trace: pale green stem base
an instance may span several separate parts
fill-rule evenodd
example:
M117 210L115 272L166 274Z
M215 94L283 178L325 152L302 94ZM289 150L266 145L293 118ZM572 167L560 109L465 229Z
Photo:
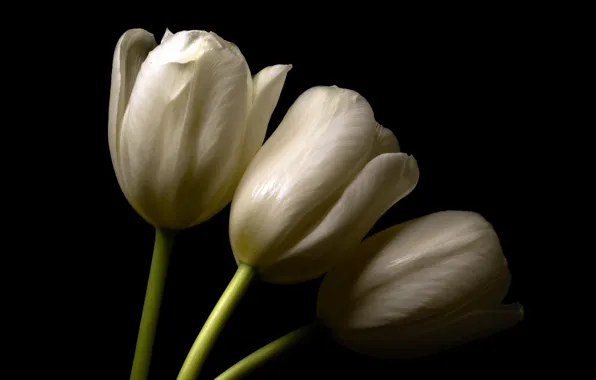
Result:
M130 379L133 380L146 380L148 376L151 359L153 343L155 338L162 296L166 278L169 259L175 236L175 231L161 229L156 227L156 233L152 260L145 298L140 325L133 362Z
M215 380L235 380L242 379L267 362L275 358L294 347L306 337L313 334L320 327L316 322L302 327L270 343L254 352L237 363L218 376Z
M215 306L196 339L185 360L178 376L176 380L195 380L199 374L206 359L222 329L253 279L255 274L255 269L247 264L239 263L237 271Z

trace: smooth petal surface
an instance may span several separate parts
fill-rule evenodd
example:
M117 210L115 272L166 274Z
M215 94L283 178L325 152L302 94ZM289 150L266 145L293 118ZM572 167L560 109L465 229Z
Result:
M523 308L520 304L511 304L507 305L498 305L489 309L474 310L449 317L435 325L429 324L423 328L417 326L409 329L395 328L395 326L389 325L366 329L357 329L335 330L334 338L350 349L363 354L383 358L414 358L434 354L443 350L459 346L466 343L485 338L514 326L522 320L524 315Z
M253 77L253 89L252 104L249 113L246 130L242 161L244 167L242 173L244 171L264 141L269 121L279 99L288 73L292 67L291 65L275 65L263 69Z
M212 31L208 33L220 43L222 47L226 48L235 54L244 62L244 66L247 74L246 78L247 80L247 90L248 94L247 99L247 112L249 112L252 106L253 100L252 93L253 95L253 80L251 76L252 75L249 67L244 56L241 52L239 48L233 43L224 39Z
M230 239L234 253L239 260L256 266L271 260L271 256L291 248L315 227L339 198L346 187L367 163L375 147L376 135L376 124L373 112L367 101L356 92L335 87L315 87L302 94L291 107L280 125L271 137L256 154L242 179L234 196L230 220Z
M244 60L219 42L217 38L206 32L198 31L176 33L150 53L140 71L124 118L120 139L121 150L120 165L125 178L125 186L139 209L143 210L151 220L163 227L180 229L189 227L210 216L202 213L221 197L240 157L244 125L247 113L247 73Z
M385 153L376 157L364 167L362 171L346 189L340 198L319 225L305 238L285 254L277 257L275 263L266 263L264 277L267 281L277 283L293 283L313 279L323 274L349 250L357 246L382 215L393 205L412 191L418 182L419 172L417 164L414 158L403 153ZM392 145L390 149L397 149L397 145Z
M291 65L276 65L265 68L252 78L253 86L253 93L251 100L246 128L244 135L242 150L242 155L236 169L235 179L231 180L224 196L219 203L213 205L213 209L219 211L231 201L238 184L251 160L262 145L265 137L268 123L278 101L288 72L291 68Z
M510 275L495 232L490 224L479 214L461 211L446 211L432 214L394 226L365 240L357 252L330 271L323 280L319 293L317 313L332 330L336 339L347 347L359 352L375 356L401 358L426 355L483 337L512 326L523 318L523 312L520 305L500 305L509 287Z
M476 213L457 211L446 211L425 216L385 230L364 241L357 255L352 255L349 260L328 273L321 286L319 298L319 313L331 328L368 328L390 324L398 326L444 315L447 311L477 304L476 294L485 294L497 283L502 297L502 285L508 276L507 264L500 247L498 237L488 222Z
M119 138L122 120L140 68L150 51L154 49L157 44L152 34L142 29L132 29L127 31L122 35L117 43L114 53L112 71L109 110L108 133L109 148L112 162L118 182L130 203L130 198L125 190L120 172L118 155L119 147Z
M239 181L249 163L245 161L245 157L244 153L247 145L247 141L252 139L246 127L248 121L245 120L244 130L241 138L243 142L240 148L242 152L238 152L238 159L233 172L226 175L226 180L225 185L221 187L209 202L205 202L205 208L199 216L195 223L203 222L219 212L231 201ZM254 91L253 79L251 76L251 72L244 56L238 46L231 42L224 39L213 31L208 33L219 42L222 47L226 48L242 60L246 73L247 86L246 88L247 94L246 99L247 103L246 108L246 118L249 118L253 103ZM261 140L259 147L261 146L263 141Z

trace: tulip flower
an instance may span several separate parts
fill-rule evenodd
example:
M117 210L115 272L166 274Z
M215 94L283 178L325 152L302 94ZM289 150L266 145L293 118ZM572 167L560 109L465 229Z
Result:
M173 231L188 228L212 217L230 202L236 186L248 164L263 142L270 117L278 101L290 64L267 67L252 77L246 61L238 48L214 33L202 31L184 31L174 34L167 30L158 46L151 33L141 29L133 29L125 32L119 40L114 51L108 125L109 149L118 182L128 201L139 214L156 228L154 251L131 376L132 380L143 380L147 378L169 255L174 239Z
M170 229L185 229L209 219L229 203L238 182L250 161L263 142L269 120L279 98L290 65L278 65L265 68L252 78L246 61L238 48L214 33L202 31L184 31L174 34L167 30L159 46L155 41L153 35L143 29L132 29L124 33L118 42L114 53L109 113L109 148L118 183L129 202L137 212L153 225Z
M250 282L258 271L263 280L279 283L299 283L321 275L358 244L387 209L409 193L416 186L419 176L417 164L414 158L399 152L398 142L393 133L376 122L371 105L355 91L333 87L312 87L297 99L271 137L256 154L240 182L233 199L230 220L230 240L238 266L238 270L207 320L190 350L179 374L178 380L191 380L196 378L217 336Z
M355 91L333 87L320 87L310 88L296 100L275 132L255 156L240 183L233 199L229 227L231 244L236 260L257 268L264 280L275 283L296 283L319 277L348 251L357 245L382 215L394 204L413 190L418 181L419 173L416 161L413 157L399 151L398 141L391 131L383 127L375 121L373 110L367 101Z
M428 355L481 338L511 327L524 318L521 304L501 304L510 286L510 273L496 233L490 224L478 213L459 211L446 211L432 214L392 227L365 240L356 253L328 272L321 285L318 301L318 314L326 326L332 329L335 339L345 346L361 353L384 358L408 358Z
M367 239L346 259L331 269L324 278L319 291L317 312L318 320L289 333L262 347L238 362L219 375L215 380L235 380L243 378L267 362L292 348L326 327L330 329L338 342L360 353L383 358L409 358L428 355L484 337L513 326L523 318L523 307L517 303L506 305L501 303L509 288L510 274L495 231L489 223L476 212L446 211L432 214L394 226Z

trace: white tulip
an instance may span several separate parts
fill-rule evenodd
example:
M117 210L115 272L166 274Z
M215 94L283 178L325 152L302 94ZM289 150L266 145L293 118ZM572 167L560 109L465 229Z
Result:
M184 31L174 34L167 30L159 46L152 35L141 28L126 31L119 40L114 53L109 113L109 145L112 161L120 187L131 205L147 220L156 226L174 229L183 229L207 220L228 204L238 182L251 159L262 144L270 117L278 101L290 65L278 65L265 68L252 78L247 63L237 47L213 33L202 31Z
M523 319L523 310L520 304L500 304L510 288L510 273L496 233L488 222L476 213L460 211L446 211L432 214L392 227L365 240L357 252L328 273L321 284L318 301L318 314L325 325L331 328L337 341L358 352L374 356L389 358L404 358L428 355L481 338L510 327Z
M257 268L266 281L277 283L297 283L318 277L361 241L384 212L415 188L420 175L414 157L399 152L398 142L392 132L377 123L370 104L355 91L333 87L311 87L296 100L275 132L254 157L239 185L233 199L230 220L230 241L236 260Z

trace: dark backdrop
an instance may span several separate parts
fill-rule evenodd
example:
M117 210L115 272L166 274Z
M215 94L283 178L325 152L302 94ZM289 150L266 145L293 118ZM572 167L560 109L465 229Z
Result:
M435 374L446 376L492 371L518 372L528 370L527 358L531 356L533 320L531 254L521 244L525 217L523 183L527 169L522 160L522 137L531 132L531 89L534 83L531 34L513 14L480 11L471 15L456 9L402 14L380 20L369 14L353 19L317 16L315 12L292 23L293 12L289 9L281 19L262 15L260 21L232 8L225 12L209 12L198 5L194 8L178 8L176 13L161 13L156 5L150 17L140 12L122 15L116 6L111 14L89 22L81 38L86 42L76 47L92 72L85 82L87 124L84 128L84 159L90 169L80 178L85 191L87 215L93 215L83 233L76 237L82 254L74 263L81 268L79 280L92 285L80 299L82 306L77 315L81 336L91 336L99 353L85 360L89 376L127 380L132 360L152 251L153 231L129 206L118 186L110 161L107 140L107 121L112 55L118 38L128 28L143 28L153 33L159 41L167 26L173 32L190 29L207 29L238 45L254 73L271 64L293 64L268 130L268 137L296 97L314 85L335 85L358 91L371 103L378 121L396 134L403 151L415 155L422 173L417 189L386 213L370 233L424 214L452 209L480 212L495 226L514 278L508 299L525 304L526 320L514 328L493 337L433 357L412 361L386 361L368 358L348 351L324 336L276 360L254 374L251 379L354 379L399 378ZM151 370L151 379L174 379L194 339L236 268L228 240L227 228L229 206L211 220L179 234L171 260ZM210 356L203 373L205 379L212 378L255 349L313 319L319 280L293 286L276 286L264 283L254 283L232 316Z

